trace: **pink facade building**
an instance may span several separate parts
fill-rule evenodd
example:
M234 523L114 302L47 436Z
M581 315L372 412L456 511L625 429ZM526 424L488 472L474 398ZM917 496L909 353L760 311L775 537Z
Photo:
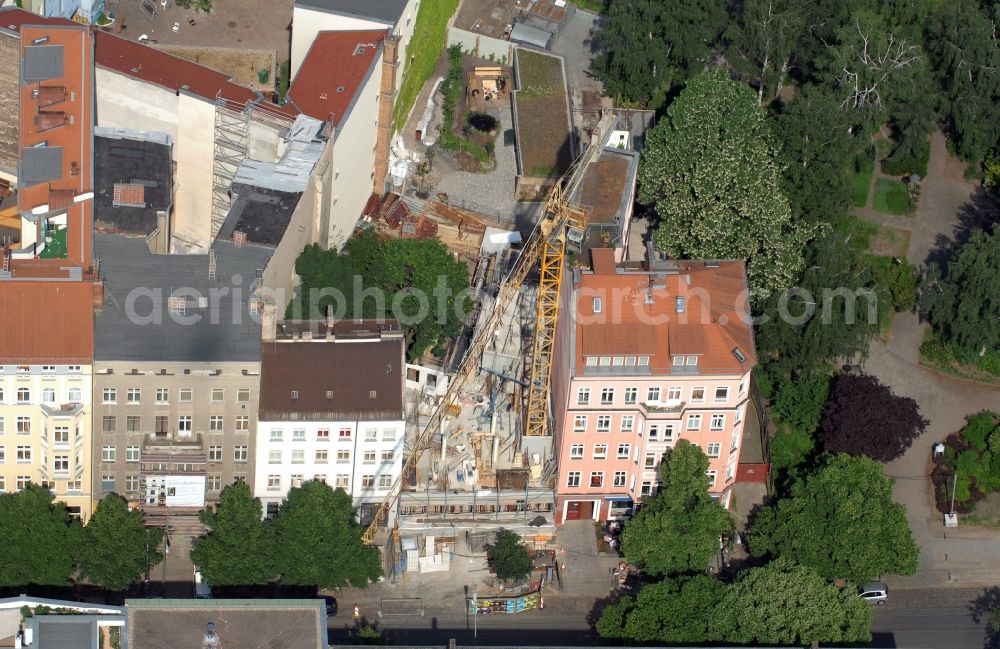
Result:
M575 519L604 520L626 514L645 497L657 491L657 467L665 453L681 438L698 445L711 459L705 487L728 508L737 469L750 390L750 373L756 359L749 309L744 263L731 261L657 261L641 264L616 264L611 249L592 250L592 270L575 271L564 278L553 368L552 398L558 471L556 498L556 524Z

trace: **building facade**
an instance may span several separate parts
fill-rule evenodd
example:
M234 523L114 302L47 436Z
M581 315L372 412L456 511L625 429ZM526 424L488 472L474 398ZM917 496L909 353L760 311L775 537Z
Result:
M287 321L270 335L265 324L262 359L260 416L256 444L254 494L263 501L267 515L274 515L290 489L310 480L321 480L350 494L366 521L401 475L405 434L403 407L405 342L402 330L395 321L345 321L341 322Z
M593 250L593 270L577 272L563 284L563 309L553 370L554 426L559 469L558 473L556 514L557 522L576 519L605 520L630 513L644 498L657 492L658 468L664 454L681 438L699 446L709 458L706 486L710 494L728 508L738 465L755 352L749 318L744 265L740 262L654 262L650 264L616 264L611 249Z

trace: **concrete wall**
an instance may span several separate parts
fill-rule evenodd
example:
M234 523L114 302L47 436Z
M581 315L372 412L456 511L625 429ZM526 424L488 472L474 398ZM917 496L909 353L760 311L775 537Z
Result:
M497 39L467 31L456 27L452 26L448 30L448 45L460 44L465 52L474 52L484 58L489 58L491 54L499 62L510 63L513 45L508 41Z
M318 191L317 182L311 181L302 195L292 215L286 230L263 272L263 286L272 293L276 300L277 314L284 314L286 308L293 295L295 261L304 247L316 241L317 211L316 195Z
M211 220L214 154L215 104L197 96L180 93L178 97L178 122L182 125L174 149L177 166L175 181L178 189L175 194L174 215L172 228L173 242L172 252L205 252L211 243Z
M19 151L19 78L20 38L6 33L0 33L0 57L5 63L0 68L0 176L8 180L16 180Z
M277 161L283 151L281 132L270 126L251 120L249 124L248 135L248 150L247 155L248 159L269 162Z
M143 131L154 131L168 133L176 144L178 140L178 96L170 90L137 80L129 76L99 67L96 70L96 85L101 91L96 93L97 105L96 126L133 129Z
M295 6L293 10L291 58L291 73L293 80L310 48L315 37L320 31L343 31L387 29L390 25L372 20L343 16L299 6Z

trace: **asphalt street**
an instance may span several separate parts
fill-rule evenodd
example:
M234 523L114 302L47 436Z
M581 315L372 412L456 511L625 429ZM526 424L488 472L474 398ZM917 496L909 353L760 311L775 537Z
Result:
M984 624L974 622L968 608L901 608L897 609L881 608L875 611L872 630L873 636L872 647L953 649L984 649L986 645L986 632Z

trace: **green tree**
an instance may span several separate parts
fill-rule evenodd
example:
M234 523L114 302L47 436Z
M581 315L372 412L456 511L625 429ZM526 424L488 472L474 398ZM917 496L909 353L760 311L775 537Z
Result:
M828 463L794 484L789 495L758 514L752 523L751 550L755 556L779 556L812 568L827 579L842 578L861 583L885 574L913 574L917 567L918 550L909 528L904 507L892 501L892 479L885 476L881 465L867 458L839 454L829 459Z
M695 644L718 641L724 639L718 632L716 621L717 610L725 595L726 586L716 578L701 574L687 577L668 578L656 583L643 586L635 597L627 597L605 609L596 624L597 631L604 639L637 643L662 644Z
M947 275L942 277L937 265L930 267L923 297L923 308L932 325L941 337L965 352L966 357L973 357L983 350L994 350L1000 348L1000 275L1000 226L991 234L979 229L973 233L968 242L962 246L948 265Z
M782 193L778 148L762 108L747 85L729 79L724 71L716 70L694 77L667 110L667 115L648 134L639 173L641 202L654 204L661 222L652 239L661 250L674 257L736 259L749 260L748 272L751 288L773 291L789 287L803 266L802 251L811 229L792 222L788 201Z
M191 551L191 560L201 571L206 584L216 586L262 585L270 582L276 575L274 567L274 549L271 531L263 521L263 511L260 501L253 496L249 486L244 482L234 482L222 491L219 503L214 510L206 509L200 513L201 522L211 530L195 541Z
M831 584L814 570L780 559L763 567L752 568L742 573L727 590L717 611L719 632L728 642L738 644L757 643L769 645L808 645L813 642L832 643L869 642L872 617L870 605L849 586L841 588Z
M773 406L774 412L782 421L795 428L810 433L816 430L819 425L829 391L829 378L825 375L820 374L782 381L779 385L775 395Z
M788 73L796 44L804 29L804 3L793 0L745 0L740 9L737 20L725 33L729 51L729 60L754 80L758 90L758 99L761 104L768 103L780 93L784 75Z
M362 541L363 528L356 522L351 497L341 489L334 490L324 482L308 481L301 487L291 489L277 516L272 522L275 546L275 564L283 584L295 586L315 586L325 589L338 588L348 584L361 589L383 575L378 549L365 546Z
M504 581L510 582L523 580L531 574L532 560L519 535L509 530L500 529L494 543L487 546L487 560L489 567L498 578Z
M30 483L26 488L17 492L0 495L0 586L15 587L28 585L63 586L69 585L76 567L75 558L79 550L82 534L81 525L71 518L63 502L54 502L50 490Z
M624 529L623 546L626 559L653 575L705 570L713 556L719 551L719 536L733 530L733 522L728 512L709 496L706 473L709 464L708 459L701 449L682 439L665 457L659 468L662 483L657 494L647 499L639 512Z
M444 245L436 239L381 239L372 232L349 238L342 251L324 251L315 244L304 249L296 261L296 271L302 281L297 298L289 305L288 314L293 317L323 318L328 304L332 306L336 317L384 318L398 316L406 329L410 358L418 358L429 348L439 345L460 333L462 316L468 312L471 301L468 295L468 268L463 262L457 261Z
M148 548L147 542L156 538L148 538L143 513L139 510L130 511L126 499L113 493L100 500L91 518L83 529L82 540L78 558L80 574L93 584L112 591L126 590L148 572L149 567L161 558L155 548Z

